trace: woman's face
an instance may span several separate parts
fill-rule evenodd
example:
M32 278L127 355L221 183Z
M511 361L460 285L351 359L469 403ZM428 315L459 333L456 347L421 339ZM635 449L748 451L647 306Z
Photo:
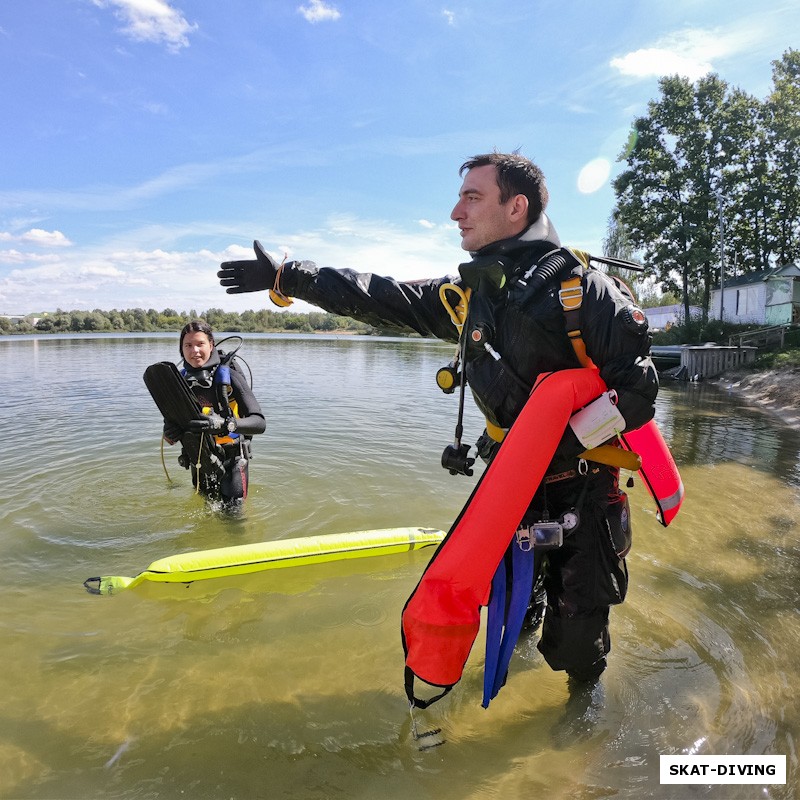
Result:
M212 345L207 334L200 332L190 332L185 335L182 345L182 352L184 360L193 367L198 368L203 366L208 360L212 351Z

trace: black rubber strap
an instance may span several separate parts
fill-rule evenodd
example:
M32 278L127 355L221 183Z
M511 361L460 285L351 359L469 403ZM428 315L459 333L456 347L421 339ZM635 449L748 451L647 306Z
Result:
M445 696L452 690L453 685L443 687L443 691L436 695L426 700L415 697L413 688L415 675L407 665L405 668L405 677L404 684L407 697L411 706L416 708L425 709Z

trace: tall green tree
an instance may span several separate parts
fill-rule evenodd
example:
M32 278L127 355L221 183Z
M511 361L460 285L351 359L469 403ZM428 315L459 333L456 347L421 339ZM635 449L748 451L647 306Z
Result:
M660 80L661 97L648 105L648 115L634 120L635 142L626 159L627 167L613 183L617 198L616 219L627 231L633 245L642 252L647 273L660 282L663 291L683 297L685 316L689 318L690 296L699 296L702 307L707 310L715 274L717 240L715 236L720 205L716 194L721 188L722 161L724 154L721 138L723 105L728 85L714 74L693 83L676 75Z
M766 102L766 116L767 140L774 163L771 178L774 194L774 209L770 222L770 235L777 262L781 265L800 261L800 50L793 49L785 52L781 59L773 62L773 89Z
M775 188L772 183L770 149L765 122L765 106L756 98L736 88L730 93L723 107L719 136L721 149L719 196L722 207L727 257L726 274L767 269L774 251L770 228L775 198Z
M613 218L627 233L633 246L641 253L649 275L659 281L663 291L681 295L687 316L691 298L708 311L711 291L724 276L763 269L800 260L800 51L790 50L773 63L773 90L765 102L737 89L731 90L717 75L709 75L694 83L676 76L660 80L660 98L649 103L647 115L634 121L634 144L624 155L627 167L613 184L618 198Z

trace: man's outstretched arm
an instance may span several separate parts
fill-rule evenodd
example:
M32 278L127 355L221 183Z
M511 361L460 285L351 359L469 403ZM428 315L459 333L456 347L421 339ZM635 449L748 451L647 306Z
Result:
M280 265L270 256L259 242L254 241L255 259L222 263L218 272L220 283L230 295L274 289L286 296L296 297L332 313L350 317L379 328L394 328L410 330L419 334L453 341L457 340L457 332L439 298L439 287L453 279L444 278L401 283L390 277L383 277L370 273L359 273L349 269L319 268L311 261L293 261Z

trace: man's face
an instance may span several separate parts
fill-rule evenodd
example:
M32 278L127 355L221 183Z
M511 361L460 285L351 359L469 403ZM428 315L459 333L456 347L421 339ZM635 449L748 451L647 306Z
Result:
M521 233L527 226L527 200L522 194L511 198L504 204L500 204L500 190L496 178L496 169L492 164L472 168L466 173L459 195L459 200L451 213L451 218L458 223L462 239L461 248L474 253L489 244Z

